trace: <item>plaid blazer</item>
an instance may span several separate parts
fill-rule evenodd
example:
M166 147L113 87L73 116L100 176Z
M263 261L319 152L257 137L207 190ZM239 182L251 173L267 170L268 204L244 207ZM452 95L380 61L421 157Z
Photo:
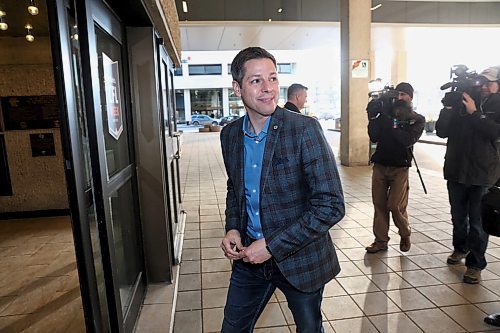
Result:
M345 213L343 193L334 155L317 120L277 107L271 118L264 152L260 188L260 214L263 233L271 253L279 268L291 285L304 292L315 292L340 272L340 268L333 244L329 234L329 229L341 220ZM242 129L243 117L225 127L221 133L221 144L226 171L228 176L226 206L226 231L233 229L239 230L245 245L247 219L244 180L244 135Z

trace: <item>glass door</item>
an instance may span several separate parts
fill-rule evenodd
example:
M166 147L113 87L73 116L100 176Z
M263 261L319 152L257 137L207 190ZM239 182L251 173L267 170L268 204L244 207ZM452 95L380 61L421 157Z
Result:
M172 234L174 239L173 244L173 260L177 265L180 261L184 231L185 213L181 207L181 193L180 178L179 161L181 157L182 145L182 133L177 131L177 122L175 108L175 92L173 88L173 65L162 45L159 45L160 61L160 80L162 103L162 122L164 125L164 135L165 177L168 181L168 206L171 213L169 216Z
M85 92L88 122L90 157L91 161L97 226L101 247L105 285L112 331L132 332L145 292L146 280L142 242L141 226L139 216L136 172L133 135L130 112L128 63L126 53L126 42L123 25L111 10L98 0L93 0L85 10L87 15L85 20L88 58L82 57L83 70L89 74L89 88Z

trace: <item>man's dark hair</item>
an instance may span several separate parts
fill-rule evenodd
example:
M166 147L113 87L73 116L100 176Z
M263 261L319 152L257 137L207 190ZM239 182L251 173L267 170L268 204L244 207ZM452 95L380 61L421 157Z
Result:
M308 89L307 87L303 85L298 83L293 83L295 84L290 85L287 91L287 99L289 100L296 94L300 91L305 90L307 91Z
M248 48L241 50L236 56L233 61L231 65L231 73L233 78L241 87L243 78L245 74L245 63L250 60L257 59L261 59L266 58L272 60L276 68L276 61L273 55L264 49L259 47L248 47Z

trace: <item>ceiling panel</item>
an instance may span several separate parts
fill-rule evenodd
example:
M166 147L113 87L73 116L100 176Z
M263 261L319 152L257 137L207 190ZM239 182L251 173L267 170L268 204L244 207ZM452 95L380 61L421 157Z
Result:
M262 26L258 25L237 25L233 26L225 26L223 31L218 50L237 50L242 49L246 47L251 44L254 39L261 33Z

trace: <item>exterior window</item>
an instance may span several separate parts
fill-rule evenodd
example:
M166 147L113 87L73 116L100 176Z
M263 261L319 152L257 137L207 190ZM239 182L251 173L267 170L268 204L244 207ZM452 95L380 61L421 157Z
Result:
M222 117L223 106L222 105L222 89L196 89L190 90L191 104L191 114L208 115L214 118L218 118Z
M228 75L231 75L231 65L233 64L229 64L227 65L228 71Z
M242 116L245 114L245 110L243 104L243 103L240 97L237 97L233 89L231 87L229 90L228 88L229 98L229 114L232 115L238 115Z
M189 75L221 75L222 73L222 65L218 64L214 64L212 65L190 65L188 66L189 70Z
M183 72L182 67L177 67L179 68L175 68L174 71L174 76L183 76Z
M279 97L278 104L283 105L286 103L287 99L287 92L288 88L286 87L280 87L280 93Z
M293 74L294 70L294 65L296 64L290 63L278 63L277 66L278 73L283 74Z

